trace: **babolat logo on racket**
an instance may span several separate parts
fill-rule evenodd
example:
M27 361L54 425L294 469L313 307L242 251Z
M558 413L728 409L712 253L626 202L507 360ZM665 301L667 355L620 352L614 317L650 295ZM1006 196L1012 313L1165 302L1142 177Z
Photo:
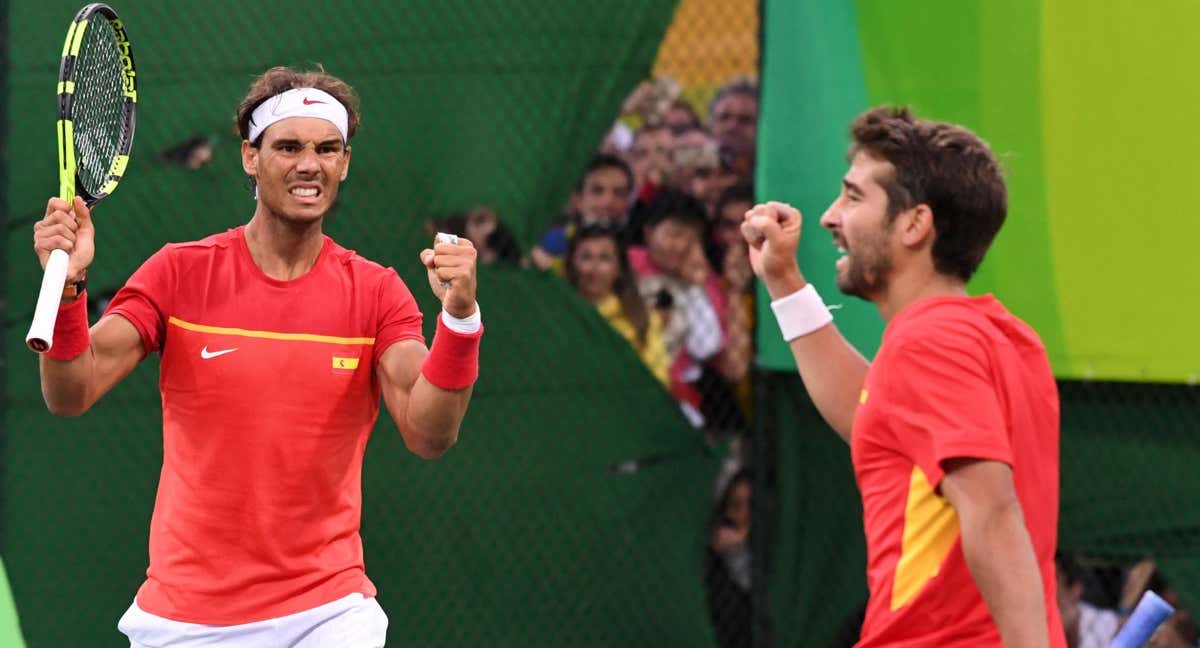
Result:
M135 101L137 97L134 65L131 56L131 47L123 23L119 18L110 22L114 32L122 69L124 94Z

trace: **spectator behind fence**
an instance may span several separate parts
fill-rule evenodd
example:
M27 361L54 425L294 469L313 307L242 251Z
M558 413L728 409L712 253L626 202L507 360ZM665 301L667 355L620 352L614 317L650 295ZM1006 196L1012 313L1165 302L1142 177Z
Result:
M668 371L670 362L663 340L662 319L659 313L645 304L640 296L624 250L617 233L613 228L599 225L584 225L577 230L568 243L565 272L568 282L607 319L611 326L630 343L650 372L665 386L669 386Z
M744 468L731 477L718 499L709 523L706 555L705 576L706 597L710 620L716 633L718 646L722 648L739 648L751 646L751 625L752 619L751 596L751 557L749 539L751 520L752 475Z
M691 128L674 137L671 154L670 186L690 194L704 203L708 217L713 218L716 205L722 191L739 180L728 163L729 155L724 155L713 137L701 128Z
M652 199L657 189L668 182L671 169L670 157L674 136L667 127L659 125L649 125L643 127L636 132L628 154L628 162L635 178L635 196L646 203Z
M641 82L624 100L621 107L621 117L640 125L664 125L666 115L672 110L679 99L681 88L678 82L670 76L659 75Z
M749 370L753 358L754 294L753 272L749 259L747 246L739 229L745 214L753 205L753 190L749 184L740 184L723 191L716 207L717 218L712 227L706 252L710 262L721 278L721 285L729 305L724 320L726 339L725 348L716 360L716 367L728 382L735 386L737 401L743 413L748 413L752 409Z
M668 187L687 193L699 199L704 205L710 218L721 191L740 180L734 168L736 156L730 151L723 149L708 131L699 125L682 127L675 130L655 129L648 129L646 134L636 140L628 155L639 183L635 201L630 209L631 229L634 233L633 243L643 244L640 234L647 217L646 210L659 188ZM664 144L666 158L662 159Z
M601 153L594 156L587 167L573 197L574 209L566 224L549 229L531 252L531 261L538 269L562 271L562 259L573 231L580 225L601 225L614 228L623 244L627 243L633 236L627 210L634 182L634 175L628 164L618 157L610 154Z
M502 264L519 265L522 260L521 250L511 230L499 217L494 209L485 205L480 205L467 212L462 235L474 244L478 255L477 259L479 264Z
M698 174L715 172L720 163L719 148L714 138L704 129L697 126L677 131L673 137L670 154L670 186L678 190L694 194L693 180Z
M751 184L741 183L723 190L716 203L708 247L710 261L718 272L726 273L730 254L744 253L733 258L734 263L744 263L746 271L750 271L748 257L744 254L748 250L740 229L746 213L754 206L754 192ZM735 274L736 279L744 279L745 283L738 286L743 289L748 289L752 286L750 282L752 272L748 275Z
M759 93L757 85L748 79L735 79L720 88L710 103L708 118L711 131L724 152L729 154L729 166L741 181L752 181L755 158L759 103Z
M1084 571L1070 554L1060 554L1056 556L1057 586L1057 601L1067 641L1068 648L1107 648L1119 628L1120 620L1115 611L1099 608L1084 600Z
M696 127L685 130L674 137L671 152L670 186L690 194L702 202L710 219L715 219L716 204L724 190L738 182L739 178L731 166L733 158L731 153L720 148L715 139L704 128Z
M673 190L661 190L647 208L648 219L645 229L645 246L631 246L628 253L631 267L638 278L639 292L648 303L669 303L669 315L664 322L664 340L672 362L670 387L694 426L724 430L738 427L740 415L728 384L706 365L722 351L725 341L723 322L727 314L727 299L719 278L711 269L704 254L702 244L706 230L706 221L702 205L689 195Z
M697 128L701 126L701 122L692 105L682 98L674 100L663 116L662 122L673 134L678 134L692 128Z
M663 126L673 129L690 118L690 123L700 123L698 118L690 105L679 99L680 86L672 77L660 76L653 79L641 82L626 98L622 104L621 114L601 142L598 152L622 155L627 154L632 144L634 133L632 128L646 125Z
M1194 648L1200 638L1200 634L1189 612L1185 609L1178 593L1158 568L1153 560L1147 559L1138 562L1131 567L1124 583L1119 601L1119 610L1122 625L1126 621L1146 590L1153 591L1175 608L1175 612L1153 635L1145 648Z

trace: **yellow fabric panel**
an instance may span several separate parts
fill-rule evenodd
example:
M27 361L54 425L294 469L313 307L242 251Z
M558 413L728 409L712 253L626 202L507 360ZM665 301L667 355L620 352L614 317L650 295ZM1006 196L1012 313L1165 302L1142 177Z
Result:
M910 479L909 491L906 506L901 558L897 564L893 582L891 610L897 610L913 600L929 580L936 576L959 536L959 527L956 512L946 499L936 494L926 476L918 466L914 466Z
M669 384L668 373L670 362L662 336L662 319L652 308L648 313L649 318L645 344L639 345L636 338L636 331L632 323L625 315L618 298L613 294L596 304L596 308L612 327L634 347L642 361L656 378L665 386Z
M758 77L758 43L759 21L757 0L681 0L657 56L653 71L653 76L670 76L686 88L699 86L708 91L708 96L696 98L698 103L707 101L716 87L737 76Z

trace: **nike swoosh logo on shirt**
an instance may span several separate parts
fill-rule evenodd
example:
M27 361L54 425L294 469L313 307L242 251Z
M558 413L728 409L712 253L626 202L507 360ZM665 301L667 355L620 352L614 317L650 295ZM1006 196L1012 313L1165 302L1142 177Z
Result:
M201 349L201 358L206 360L237 351L239 348L234 348L211 352L208 351L207 346Z

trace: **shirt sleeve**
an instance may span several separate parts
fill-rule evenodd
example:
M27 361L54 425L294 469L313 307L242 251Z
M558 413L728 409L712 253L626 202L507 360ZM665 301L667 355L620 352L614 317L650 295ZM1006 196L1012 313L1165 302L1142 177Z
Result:
M932 488L939 489L946 461L957 458L969 458L998 461L1012 465L1012 452L1007 425L983 340L977 335L958 330L932 330L924 332L920 339L907 341L887 357L890 416L897 432L897 442L926 475Z
M104 315L113 314L120 315L132 323L142 339L146 354L160 352L165 341L167 317L170 312L170 300L174 294L175 272L168 246L164 246L144 262L131 276L110 302Z
M374 361L378 364L380 357L393 343L407 339L419 340L423 345L425 341L422 331L423 317L410 291L394 270L389 268L380 285L380 303L378 323L375 336Z

